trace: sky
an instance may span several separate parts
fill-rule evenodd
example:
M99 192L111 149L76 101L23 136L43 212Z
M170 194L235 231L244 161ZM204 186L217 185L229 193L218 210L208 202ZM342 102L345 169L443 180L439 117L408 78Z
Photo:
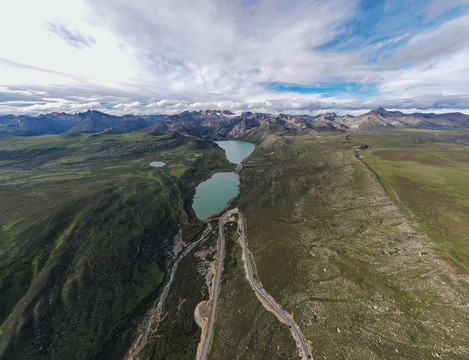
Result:
M9 0L0 3L0 114L38 114L52 112L81 112L90 109L115 114L173 114L188 110L215 109L276 113L315 114L331 111L354 114L380 107L404 111L441 112L457 111L469 114L469 0L149 0Z

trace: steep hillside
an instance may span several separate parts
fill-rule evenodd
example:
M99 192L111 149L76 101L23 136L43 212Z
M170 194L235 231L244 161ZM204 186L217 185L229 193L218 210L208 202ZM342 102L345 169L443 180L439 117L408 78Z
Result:
M132 340L133 328L159 292L169 266L182 248L181 244L188 244L198 237L205 226L196 219L190 206L196 184L214 172L234 168L227 162L223 151L209 141L181 136L144 136L140 134L103 134L88 135L78 134L52 135L25 138L13 137L3 138L0 145L0 359L84 359L101 358L100 353ZM152 168L149 163L156 160L164 160L166 167ZM191 335L196 346L198 335L195 323Z

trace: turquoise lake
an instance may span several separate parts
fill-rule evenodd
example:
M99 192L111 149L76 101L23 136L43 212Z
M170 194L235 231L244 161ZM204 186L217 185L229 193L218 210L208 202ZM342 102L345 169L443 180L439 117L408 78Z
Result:
M209 217L222 211L227 207L230 200L237 196L239 189L239 176L233 172L222 172L215 174L209 179L201 183L197 186L192 207L200 220L205 220ZM225 150L228 160L233 163L240 164L242 160L250 155L254 150L254 145L246 142L238 141L217 141L216 143Z
M255 147L253 144L247 142L241 141L216 141L215 143L226 151L227 158L229 161L236 164L240 164L242 160L250 155L254 151Z

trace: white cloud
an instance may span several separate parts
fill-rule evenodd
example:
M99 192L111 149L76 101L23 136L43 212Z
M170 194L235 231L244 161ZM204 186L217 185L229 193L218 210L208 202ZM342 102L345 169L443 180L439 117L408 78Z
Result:
M17 0L0 5L0 33L2 33L1 48L3 60L0 64L1 83L5 86L17 85L68 86L79 87L85 85L94 84L111 87L118 87L121 83L130 82L135 75L133 59L120 48L121 44L110 31L102 27L91 24L86 20L90 9L79 0L70 0L66 1L54 0L33 1L25 0ZM71 46L63 42L65 37L69 43L73 43L77 46ZM96 46L78 46L85 43Z
M44 113L59 112L77 113L89 110L105 110L100 102L74 102L64 99L48 99L48 101L36 102L34 103L21 101L17 102L7 101L9 102L0 102L0 115L9 114L17 115L26 114L31 114L35 115Z
M350 101L336 98L325 101L320 99L312 99L307 96L296 96L292 95L283 97L279 96L265 100L242 101L233 101L229 100L221 101L194 102L171 100L163 100L151 102L146 104L138 102L119 103L110 108L105 107L102 101L88 101L84 98L78 101L74 101L58 98L49 98L45 101L40 102L30 101L10 101L0 102L0 114L31 114L35 115L43 113L58 112L64 112L73 113L82 112L92 109L116 115L130 114L175 114L185 111L194 111L208 109L230 110L235 113L240 113L245 111L271 113L308 114L314 115L330 111L342 114L348 113L354 115L363 113L381 106L390 109L403 110L408 112L414 111L437 112L437 113L458 111L469 114L469 96L437 96L427 97L378 99L370 101ZM454 104L462 104L465 108L455 107Z
M469 5L469 1L467 0L433 0L430 4L426 10L426 14L428 17L432 17L440 15L446 11L459 5Z
M464 14L437 27L386 39L376 44L340 51L324 50L321 46L339 36L351 36L346 25L356 15L358 0L307 1L261 0L256 1L200 0L99 0L45 0L39 1L17 0L0 5L0 32L10 36L2 36L0 47L0 113L39 113L51 111L80 111L88 106L114 113L168 113L209 108L274 112L312 112L331 109L358 111L367 107L382 104L399 108L403 106L450 107L458 109L467 106L469 69L469 16ZM269 83L287 83L308 85L333 81L342 82L375 83L379 93L353 101L354 93L327 98L320 94L278 93L265 87ZM434 0L424 12L430 17L437 16L465 0ZM368 53L397 45L392 58L374 63L368 62Z
M438 28L422 32L412 37L408 43L397 52L391 63L398 68L381 72L379 90L387 98L413 98L423 106L430 106L429 101L433 101L436 107L441 101L446 103L449 96L453 101L451 107L461 108L469 106L466 100L469 96L469 16L465 15L445 23ZM407 66L401 66L406 63L412 64Z
M398 50L391 62L392 65L398 67L406 64L432 60L469 50L469 15L465 15L445 23L441 26L437 28L422 32L412 37L404 47Z
M46 91L26 90L22 90L12 89L8 87L0 85L0 94L14 95L27 96L47 95Z

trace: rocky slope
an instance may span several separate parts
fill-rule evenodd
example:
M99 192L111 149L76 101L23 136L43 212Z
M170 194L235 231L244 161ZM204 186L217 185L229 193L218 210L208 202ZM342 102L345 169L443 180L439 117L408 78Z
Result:
M151 126L150 130L155 133L176 132L192 135L205 137L210 136L226 136L231 130L235 126L239 123L239 119L231 113L227 111L207 110L201 111L187 111L176 115L168 116L162 121Z

